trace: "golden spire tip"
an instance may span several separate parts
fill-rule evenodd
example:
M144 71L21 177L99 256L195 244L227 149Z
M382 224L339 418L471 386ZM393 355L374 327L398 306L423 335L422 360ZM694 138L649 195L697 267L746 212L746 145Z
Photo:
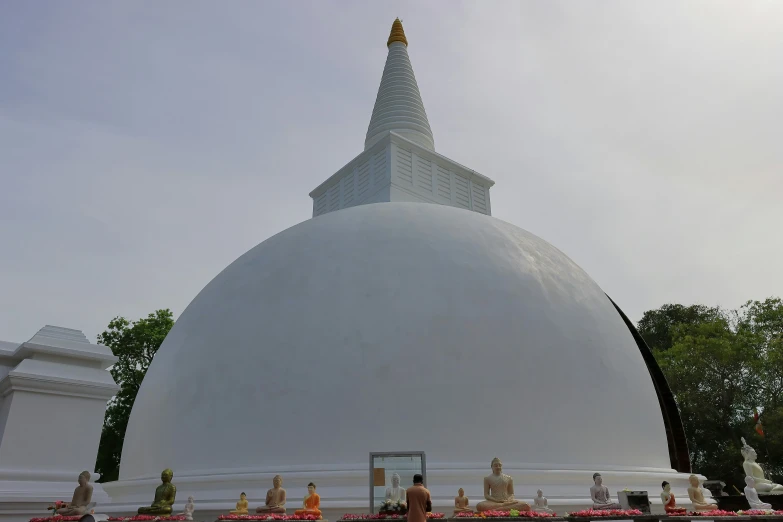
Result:
M389 38L387 42L387 46L388 46L395 42L401 42L407 47L408 43L403 28L400 18L396 18L392 26Z

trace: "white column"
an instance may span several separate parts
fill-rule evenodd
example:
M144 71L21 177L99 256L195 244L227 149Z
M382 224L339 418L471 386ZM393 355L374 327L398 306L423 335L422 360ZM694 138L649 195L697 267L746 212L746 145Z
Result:
M70 501L79 473L85 470L93 473L107 401L116 393L118 387L107 369L118 360L107 347L90 343L81 331L45 326L29 341L12 348L12 343L1 343L0 360L0 495L0 520L26 520L35 516L47 516L46 507L55 500ZM93 502L108 502L109 498L99 484L94 484ZM99 477L94 473L92 481Z

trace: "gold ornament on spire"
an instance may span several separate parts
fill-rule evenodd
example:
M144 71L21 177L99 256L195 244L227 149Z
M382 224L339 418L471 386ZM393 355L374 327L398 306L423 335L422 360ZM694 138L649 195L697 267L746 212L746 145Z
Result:
M388 41L387 42L387 47L395 42L401 42L407 47L408 43L403 28L402 23L398 17L393 23Z

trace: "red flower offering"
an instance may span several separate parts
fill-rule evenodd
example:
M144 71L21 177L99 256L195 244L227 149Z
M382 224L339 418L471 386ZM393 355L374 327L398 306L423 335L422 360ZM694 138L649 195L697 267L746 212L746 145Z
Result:
M626 516L631 517L644 515L641 511L636 509L622 510L599 510L590 509L586 510L583 510L570 513L567 516L575 518L589 518L614 517Z
M108 520L115 522L151 522L154 520L159 520L162 522L169 520L185 520L185 515L156 516L154 515L136 515L131 517L109 517Z
M736 512L723 510L717 509L719 510L703 511L691 512L688 516L695 517L697 516L700 517L710 518L715 517L733 517L738 516Z
M378 513L371 515L363 513L345 513L339 520L406 520L408 519L407 515L390 515ZM446 513L427 513L427 518L446 518Z
M557 516L556 513L539 512L531 511L512 512L502 511L483 511L485 512L475 513L464 512L456 514L456 518L508 518L512 519L521 518L552 518Z
M51 517L42 517L34 518L30 519L30 522L77 522L83 517L79 516L68 516L56 515Z
M217 520L321 520L320 518L314 515L281 515L273 513L269 513L268 515L220 515Z

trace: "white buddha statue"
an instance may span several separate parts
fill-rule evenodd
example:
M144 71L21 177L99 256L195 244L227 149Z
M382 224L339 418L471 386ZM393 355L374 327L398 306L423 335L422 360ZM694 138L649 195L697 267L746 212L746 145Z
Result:
M743 468L746 476L752 477L755 481L755 488L758 492L770 494L783 494L783 486L775 483L765 478L763 471L760 465L756 463L757 455L756 451L746 443L744 436L741 440L743 445L741 452L744 459Z
M537 495L534 499L533 511L539 512L552 513L554 512L548 507L548 502L547 498L543 496L543 493L541 489L537 489Z
M400 476L395 472L392 476L391 480L392 486L386 489L385 496L385 500L393 503L398 502L404 505L406 498L406 490L407 489L400 487Z
M194 496L189 496L186 504L185 504L183 512L178 515L184 516L186 521L193 521L193 516L195 507L194 504Z
M755 485L756 485L755 480L752 476L745 476L746 487L744 489L745 496L749 504L751 509L768 510L773 509L771 504L762 502L759 498Z

